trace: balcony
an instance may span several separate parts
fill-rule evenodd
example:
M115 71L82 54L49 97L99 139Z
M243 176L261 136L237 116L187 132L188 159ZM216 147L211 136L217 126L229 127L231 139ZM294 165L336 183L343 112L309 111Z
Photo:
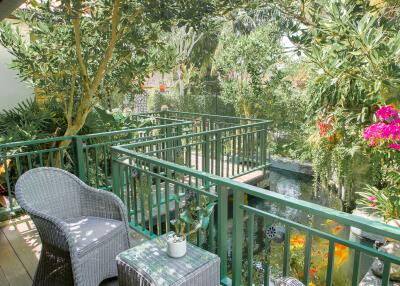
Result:
M391 226L276 193L245 183L253 179L268 176L269 168L268 135L268 121L233 117L167 111L158 113L137 115L151 120L150 126L135 129L70 137L72 144L64 149L55 147L57 142L66 139L62 137L0 145L1 160L6 163L4 173L8 194L12 198L15 181L24 171L41 166L58 166L73 173L92 186L110 191L119 196L126 205L133 237L137 241L154 238L172 230L170 221L176 217L182 202L187 196L193 196L199 201L216 202L216 207L206 231L199 231L189 237L190 242L217 254L221 260L221 285L272 285L271 281L277 277L296 276L306 285L358 285L365 274L365 265L370 265L375 257L383 261L383 275L380 285L389 285L390 266L400 264L400 258L383 252L354 238L352 234L355 229L394 240L400 240L400 230ZM2 223L1 248L6 255L0 255L0 269L5 273L4 277L22 281L19 285L28 285L34 271L34 265L40 251L40 242L33 224L27 216L20 216L8 223ZM10 208L2 212L6 216L19 214L20 210L11 199ZM17 269L14 276L10 277L11 269ZM337 284L343 278L346 284ZM11 149L20 151L11 153ZM14 258L5 260L5 256Z

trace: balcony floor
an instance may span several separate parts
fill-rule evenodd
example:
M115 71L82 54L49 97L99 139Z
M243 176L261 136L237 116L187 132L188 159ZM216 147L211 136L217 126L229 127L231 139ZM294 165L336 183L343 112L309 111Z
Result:
M41 247L40 239L35 226L29 216L25 215L14 219L3 222L0 222L0 286L31 286L34 275L40 255ZM132 245L138 244L146 239L144 237L132 231L130 236ZM115 278L103 282L100 286L105 286L118 285L118 280Z

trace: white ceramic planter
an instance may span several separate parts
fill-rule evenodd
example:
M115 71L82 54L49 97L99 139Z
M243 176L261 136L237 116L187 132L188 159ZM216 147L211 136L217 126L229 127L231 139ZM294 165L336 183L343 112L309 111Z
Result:
M187 244L186 239L182 241L176 242L175 242L171 239L167 239L167 253L170 257L177 258L184 256L186 253Z

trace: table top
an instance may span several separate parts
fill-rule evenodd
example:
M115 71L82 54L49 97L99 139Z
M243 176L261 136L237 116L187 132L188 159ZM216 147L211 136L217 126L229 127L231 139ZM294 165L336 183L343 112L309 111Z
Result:
M172 258L167 255L167 247L166 234L157 238L150 240L123 252L118 255L118 258L130 266L136 271L148 276L159 285L172 284L197 270L201 270L202 266L208 265L210 263L218 263L219 268L219 258L218 256L189 243L187 245L187 251L186 255L180 258Z

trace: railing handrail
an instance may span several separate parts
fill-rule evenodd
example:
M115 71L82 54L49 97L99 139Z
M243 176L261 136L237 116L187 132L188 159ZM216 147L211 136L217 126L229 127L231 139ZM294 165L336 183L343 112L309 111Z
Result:
M150 144L154 144L162 142L167 142L182 139L198 136L216 134L214 133L219 133L238 129L254 127L259 127L264 125L269 122L267 122L261 121L263 122L259 122L242 125L229 127L222 128L211 130L194 133L189 133L187 134L170 137L152 140L149 140L144 142L140 142L128 144L124 144L120 145L121 147L128 148L134 148L141 145L146 144L146 145Z
M190 121L180 121L182 122L168 124L151 126L136 128L125 129L114 131L110 131L98 133L95 133L83 135L61 136L38 139L22 141L13 142L0 144L0 149L17 147L22 146L29 146L34 145L54 142L66 140L71 140L74 138L79 137L84 140L84 139L88 139L96 137L117 135L125 133L145 131L153 129L167 127L180 126L187 125L193 123ZM160 119L166 119L161 117L160 117Z
M105 136L111 136L120 134L125 133L135 132L148 131L148 130L162 128L167 127L182 126L187 125L193 123L190 121L182 121L180 122L167 124L151 126L135 128L119 130L115 131L110 131L98 133L89 134L83 135L78 135L83 139L88 139L96 137ZM162 119L166 119L164 118L159 118Z
M243 120L261 122L272 122L272 120L261 119L253 118L238 117L230 116L219 115L211 114L196 113L188 112L177 111L171 110L167 110L169 111L163 111L161 112L170 113L183 114L192 115L209 117L213 117L227 119Z
M51 137L39 139L30 140L13 142L6 143L0 144L0 149L6 148L10 148L22 146L28 146L38 144L48 143L65 140L71 140L75 137L73 136L59 136L55 137Z
M396 240L400 240L400 229L386 224L343 212L319 205L263 189L247 184L201 171L192 169L175 163L157 158L127 149L126 150L123 146L115 146L110 148L123 154L134 157L151 164L160 165L167 168L203 179L211 182L242 191L245 193L274 203L283 204L296 209L308 212L315 215L320 215L327 219L331 219L339 223L351 226L357 227L368 232L385 236Z

